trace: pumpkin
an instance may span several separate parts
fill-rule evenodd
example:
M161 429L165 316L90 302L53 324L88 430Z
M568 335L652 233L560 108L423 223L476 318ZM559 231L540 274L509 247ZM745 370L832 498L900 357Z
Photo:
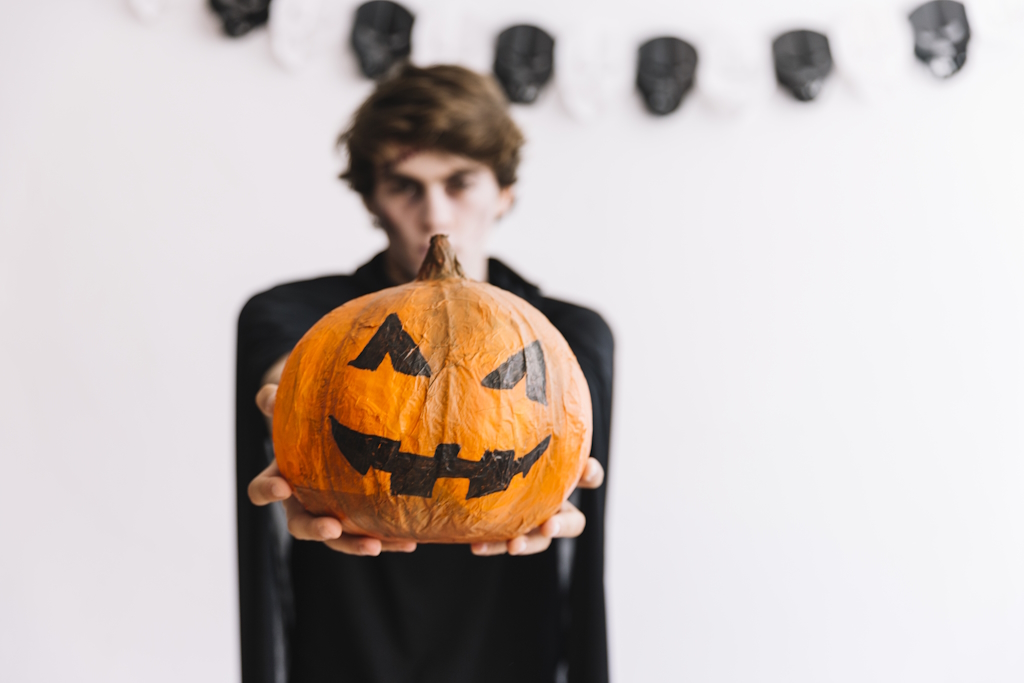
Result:
M312 514L335 516L348 532L390 540L454 543L507 540L537 527L556 512L580 479L589 454L592 432L592 409L587 381L566 341L541 312L507 291L465 278L445 236L435 236L416 281L354 299L326 315L309 330L288 357L279 386L272 428L277 463L300 501Z

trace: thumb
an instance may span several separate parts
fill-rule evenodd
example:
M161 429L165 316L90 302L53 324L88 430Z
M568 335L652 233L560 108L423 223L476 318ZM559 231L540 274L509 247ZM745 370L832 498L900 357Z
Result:
M278 388L277 384L270 383L262 386L256 396L256 403L259 409L265 417L269 419L273 417L273 413L276 400L276 396Z

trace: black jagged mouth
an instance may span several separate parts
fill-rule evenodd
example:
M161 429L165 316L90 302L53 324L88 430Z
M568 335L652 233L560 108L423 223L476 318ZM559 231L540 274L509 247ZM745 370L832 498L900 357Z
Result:
M363 476L372 468L390 474L390 491L392 495L405 495L431 498L436 480L443 478L460 478L470 480L466 499L477 498L506 490L515 476L521 474L526 477L534 465L548 449L552 436L548 435L531 450L517 460L514 450L488 450L478 462L457 458L461 448L458 444L441 444L437 446L433 458L400 451L400 441L361 433L345 426L329 415L333 438L341 453L350 465Z

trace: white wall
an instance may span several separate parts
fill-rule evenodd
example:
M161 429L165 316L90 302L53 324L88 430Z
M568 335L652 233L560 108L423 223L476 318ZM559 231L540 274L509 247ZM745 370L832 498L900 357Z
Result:
M802 105L773 90L747 116L722 116L700 92L665 120L645 115L627 82L635 43L657 32L675 32L699 45L736 27L765 42L780 28L834 26L850 7L823 1L683 3L640 0L601 8L588 1L448 4L478 30L462 47L470 64L502 25L528 18L563 36L583 11L611 28L621 90L604 118L586 126L568 118L554 88L535 106L514 111L530 138L516 210L498 230L493 251L554 294L594 306L611 321L618 343L608 567L613 666L617 681L962 681L1015 682L1024 679L1024 476L1021 423L1024 400L1024 166L1024 58L1013 49L1012 1L969 2L975 32L967 68L948 83L935 81L900 47L887 90L862 92L840 72L817 103ZM355 197L338 182L333 138L369 88L342 45L353 0L339 1L308 69L289 74L272 60L265 30L235 42L222 38L200 0L170 0L162 21L144 26L121 0L3 3L0 14L0 340L6 386L0 393L0 679L15 681L222 681L237 678L232 406L235 315L249 294L283 280L350 270L383 246ZM902 40L907 4L884 3ZM423 17L433 6L409 2Z

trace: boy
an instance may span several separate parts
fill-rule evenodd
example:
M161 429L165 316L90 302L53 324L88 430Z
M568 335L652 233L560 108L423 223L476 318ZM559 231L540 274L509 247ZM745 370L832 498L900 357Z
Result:
M603 579L603 476L607 465L612 375L612 338L606 323L594 312L546 297L501 262L486 257L485 241L493 226L512 205L522 135L508 113L503 95L493 80L455 66L408 67L380 85L357 112L341 141L349 151L349 167L342 176L360 194L374 221L388 235L389 247L351 275L326 277L279 286L252 298L240 314L237 380L237 466L243 679L247 681L362 681L403 682L554 681L567 671L569 681L607 681L607 665ZM548 317L572 346L591 389L595 431L588 465L574 497L537 530L506 542L465 547L380 541L347 533L337 519L311 517L294 498L272 459L268 428L281 371L290 349L321 316L350 299L414 279L433 234L447 234L468 276L508 290L528 301ZM562 552L546 551L554 538L577 539Z

